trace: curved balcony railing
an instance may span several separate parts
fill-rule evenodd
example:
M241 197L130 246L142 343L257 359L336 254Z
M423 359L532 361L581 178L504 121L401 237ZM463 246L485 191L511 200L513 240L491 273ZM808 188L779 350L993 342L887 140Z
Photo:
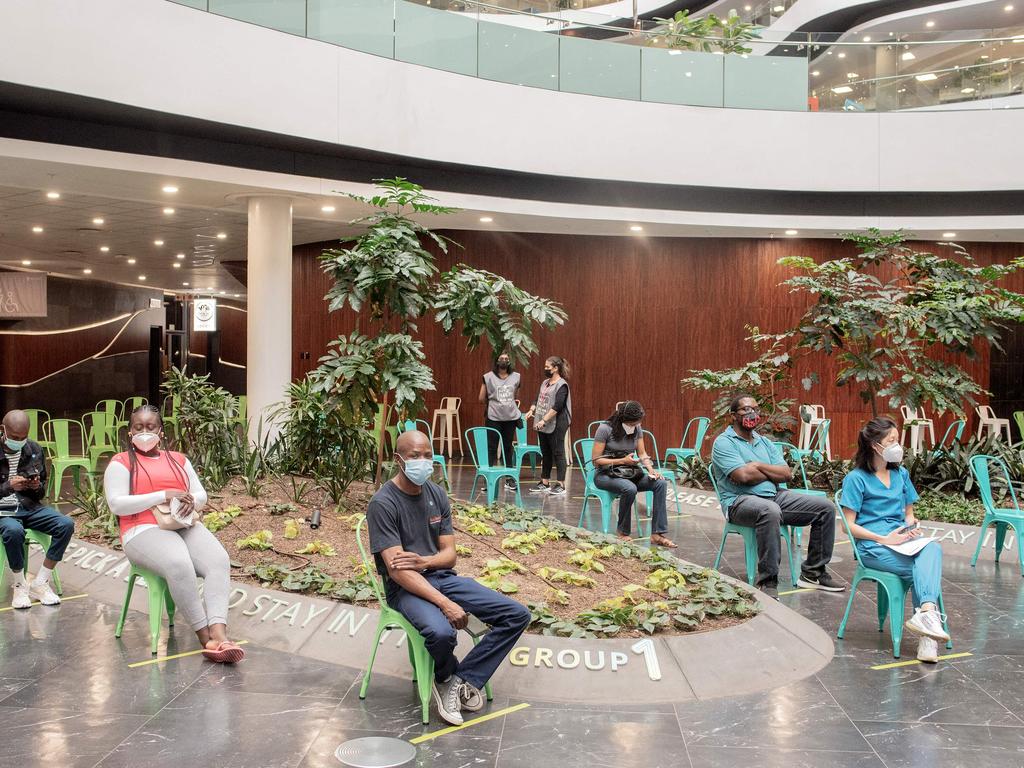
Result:
M587 6L592 0L467 0L169 0L190 7L379 56L499 82L588 95L693 106L783 110L865 112L950 109L1002 109L1024 107L1024 29L947 32L844 42L841 35L760 30L761 38L743 43L747 53L724 53L715 38L666 37L657 21L624 21L633 2L604 3L600 9L623 15L607 17Z

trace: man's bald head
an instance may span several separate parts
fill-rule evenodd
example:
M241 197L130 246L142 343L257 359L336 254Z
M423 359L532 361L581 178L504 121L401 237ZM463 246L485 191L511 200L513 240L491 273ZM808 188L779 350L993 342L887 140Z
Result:
M23 440L27 438L29 429L29 419L27 414L22 410L12 410L5 415L3 419L3 424L5 435L12 440Z
M432 457L432 450L429 437L422 432L414 430L409 430L399 435L396 444L396 453L400 455L404 458L411 458L413 454L420 454L429 453Z

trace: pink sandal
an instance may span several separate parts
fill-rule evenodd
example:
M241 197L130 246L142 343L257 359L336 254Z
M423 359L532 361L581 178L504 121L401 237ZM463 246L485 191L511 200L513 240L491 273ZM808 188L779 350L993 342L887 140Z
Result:
M236 663L242 661L245 656L244 650L236 644L229 641L224 641L215 645L213 640L207 645L214 645L214 647L207 647L202 651L202 655L214 662L221 663Z

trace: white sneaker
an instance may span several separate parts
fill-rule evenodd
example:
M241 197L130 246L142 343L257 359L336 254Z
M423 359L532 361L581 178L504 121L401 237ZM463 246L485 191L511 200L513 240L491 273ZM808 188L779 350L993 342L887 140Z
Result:
M13 585L12 608L19 609L29 608L32 602L28 584Z
M61 599L53 590L48 580L47 582L40 583L33 582L29 587L29 595L31 599L36 600L45 605L57 605L61 603Z
M905 627L912 632L945 642L950 639L948 634L943 627L942 622L944 617L937 610L925 611L916 608L914 615L905 623Z
M460 695L461 709L470 712L478 712L483 708L485 700L481 691L471 684L467 682L462 682L460 689Z
M448 680L442 683L432 682L432 689L433 695L440 717L451 725L462 725L464 721L461 714L460 690L463 681L453 674Z
M920 661L930 663L937 663L938 659L938 644L936 640L927 636L921 636L918 643L917 658Z

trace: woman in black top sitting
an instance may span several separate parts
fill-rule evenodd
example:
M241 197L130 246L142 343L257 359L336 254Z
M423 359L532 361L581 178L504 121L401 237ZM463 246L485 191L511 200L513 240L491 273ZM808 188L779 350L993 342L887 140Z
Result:
M651 491L654 497L651 526L651 544L674 548L678 546L667 537L666 481L654 468L653 461L647 452L641 426L645 411L639 402L628 400L619 404L613 414L599 426L595 434L592 457L596 470L593 483L599 488L619 496L617 535L624 539L630 539L632 519L631 512L637 493Z

